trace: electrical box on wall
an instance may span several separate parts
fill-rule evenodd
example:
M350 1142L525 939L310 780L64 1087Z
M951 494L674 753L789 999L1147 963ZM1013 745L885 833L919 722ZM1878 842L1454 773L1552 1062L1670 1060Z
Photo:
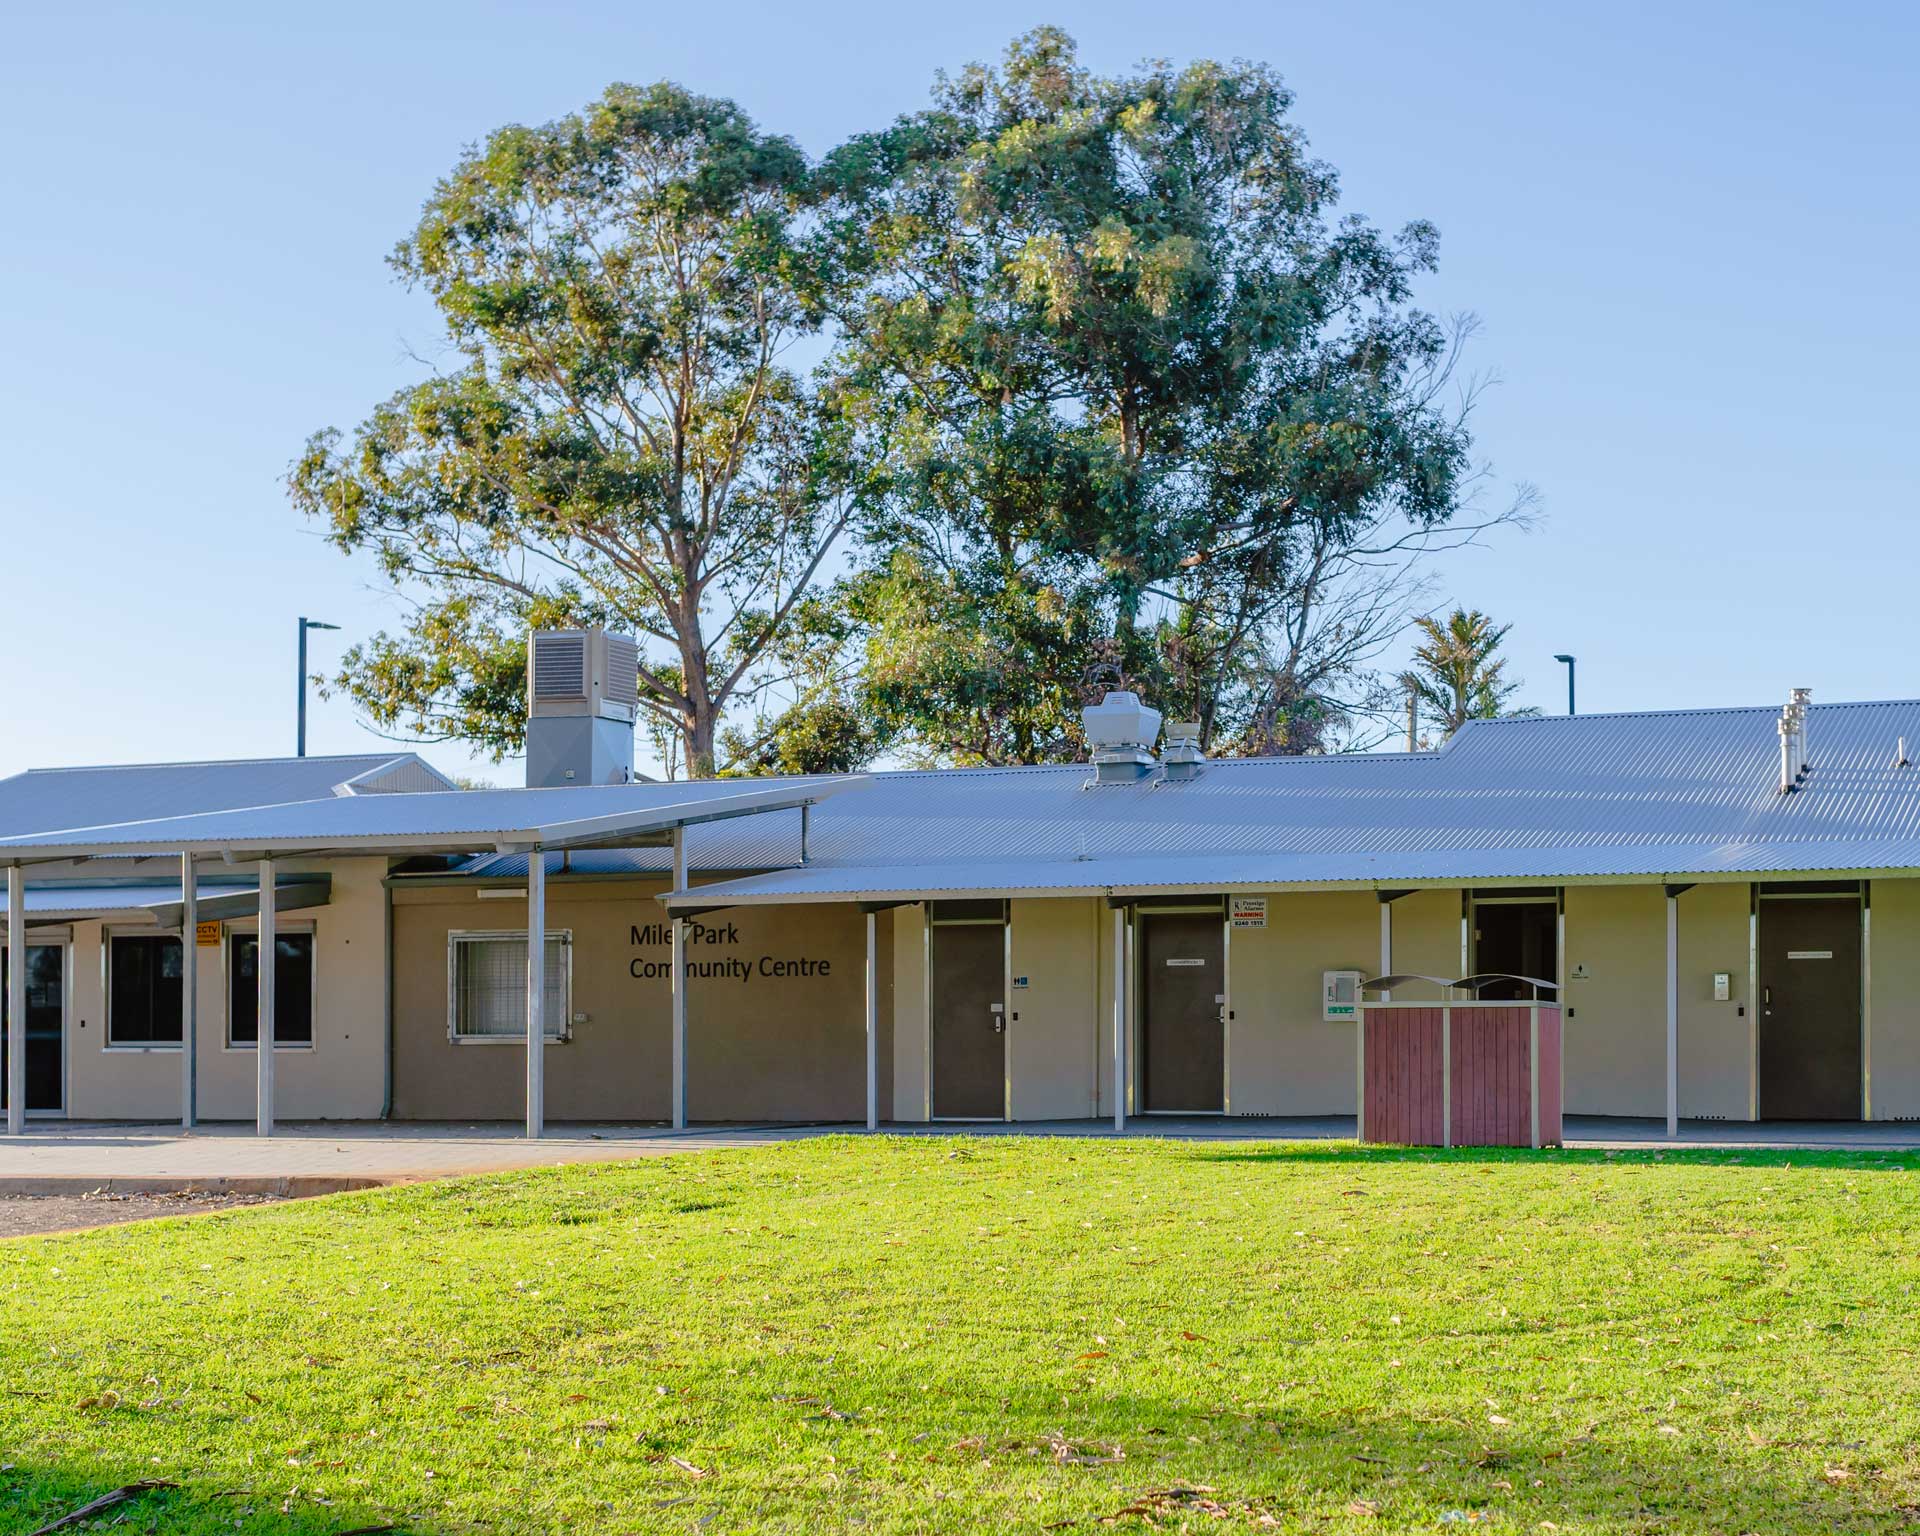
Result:
M1731 999L1732 973L1727 971L1718 971L1712 974L1712 996L1714 1001L1727 1001Z
M1333 970L1323 972L1323 1021L1351 1021L1358 1017L1359 987L1364 974L1357 970Z

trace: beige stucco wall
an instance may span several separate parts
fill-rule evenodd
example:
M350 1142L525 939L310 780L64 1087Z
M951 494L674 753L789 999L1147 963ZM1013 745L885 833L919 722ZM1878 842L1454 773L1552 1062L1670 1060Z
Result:
M894 981L892 992L892 1055L893 1119L919 1122L928 1119L927 1077L926 948L926 907L920 903L895 909L889 914L893 920L891 949Z
M1353 1021L1334 1023L1322 1019L1322 971L1351 968L1372 976L1379 958L1379 903L1371 892L1269 894L1267 927L1231 930L1230 983L1233 1013L1229 1054L1230 1111L1239 1115L1317 1115L1353 1113L1356 1088L1356 1027Z
M693 1120L860 1120L865 1114L865 940L863 915L849 903L771 908L740 907L706 915L690 926L689 965L737 964L745 975L694 975L688 990L688 1115ZM671 1002L669 953L659 880L552 880L547 887L548 930L572 935L572 1017L570 1039L549 1045L545 1063L547 1116L554 1120L661 1120L671 1113ZM453 1043L448 1034L448 942L451 931L525 930L525 899L483 899L469 886L400 887L394 890L394 1116L403 1119L515 1119L524 1113L524 1047L517 1043ZM880 1113L891 1116L892 914L881 914ZM769 976L772 963L800 959L824 964L825 970L806 975Z
M1877 879L1871 885L1871 939L1869 957L1869 1036L1872 1113L1874 1119L1920 1119L1920 879Z
M1103 902L1079 898L1031 898L1010 903L1012 973L1029 983L1011 993L1008 1047L1012 1116L1018 1120L1081 1118L1109 1111L1103 1086L1111 1067L1105 1039L1111 1016L1106 974L1111 961L1104 937L1109 916ZM924 1121L927 1111L927 1026L925 980L925 907L918 905L896 909L892 943L894 1031L893 1102L900 1120Z
M1010 905L1011 971L1017 982L1010 1001L1015 1018L1009 1024L1008 1057L1012 1119L1086 1118L1098 1113L1100 904L1088 899L1033 899L1014 900Z
M1567 1015L1562 1021L1567 1113L1663 1117L1666 1111L1665 936L1664 893L1657 887L1572 886L1565 892ZM1583 964L1589 975L1577 975Z
M1397 973L1432 976L1451 979L1462 975L1461 934L1461 895L1458 889L1420 889L1392 901L1392 970Z
M315 936L314 1042L311 1048L281 1047L275 1057L275 1113L281 1119L376 1118L381 1112L384 1081L384 859L281 861L279 874L324 870L332 875L331 902L323 907L286 912L282 920L289 931L310 927ZM72 925L66 1039L69 1116L84 1119L171 1119L181 1110L181 1058L178 1046L108 1047L104 995L103 930L141 931L145 925L86 922ZM223 925L221 946L198 949L197 1081L200 1116L209 1120L251 1120L255 1113L255 1053L227 1045L226 933L256 929L252 919ZM221 874L253 873L244 866Z
M1749 888L1747 883L1699 885L1678 897L1678 1109L1681 1116L1743 1120L1751 1118L1752 1019L1749 992ZM1730 971L1732 998L1720 1003L1713 999L1713 973ZM1664 966L1664 927L1660 939L1660 962Z
M696 978L689 994L689 1108L694 1119L859 1119L864 1113L864 918L852 904L734 909L701 920L721 941L690 946L692 960L743 958L754 979ZM1379 906L1370 892L1270 894L1268 928L1236 930L1232 950L1231 1110L1246 1114L1350 1114L1353 1094L1353 1029L1319 1019L1319 972L1379 965ZM631 931L663 922L658 880L555 880L549 886L549 926L574 932L573 1039L548 1051L548 1115L554 1119L663 1119L669 1111L670 1000L664 938L635 947ZM1657 886L1568 888L1564 966L1590 972L1567 986L1566 1076L1569 1112L1655 1116L1665 1111L1664 895ZM1009 1059L1016 1119L1111 1116L1112 914L1097 898L1033 898L1012 903L1012 969L1030 984L1012 995ZM524 900L480 900L474 886L405 886L395 892L394 1112L399 1118L515 1120L523 1114L524 1051L516 1045L453 1045L447 1038L447 932L521 928ZM277 1055L277 1112L281 1118L362 1118L380 1114L384 1079L384 861L367 859L283 864L333 873L332 905L286 916L316 932L316 1047ZM1746 886L1700 885L1680 897L1680 1111L1686 1116L1746 1117L1751 1073ZM99 923L76 923L69 948L68 1113L77 1118L166 1119L178 1114L180 1067L176 1048L105 1048ZM1873 1109L1877 1118L1920 1117L1920 881L1876 881L1871 970ZM925 1116L924 908L910 905L879 916L881 1115L913 1120ZM207 1119L252 1118L254 1052L226 1047L225 947L200 950L200 1109ZM1430 889L1393 902L1393 969L1449 976L1459 968L1459 891ZM779 980L757 975L762 954L827 960L827 975ZM1714 1003L1711 974L1732 971L1734 997ZM632 975L633 960L654 963L653 976Z

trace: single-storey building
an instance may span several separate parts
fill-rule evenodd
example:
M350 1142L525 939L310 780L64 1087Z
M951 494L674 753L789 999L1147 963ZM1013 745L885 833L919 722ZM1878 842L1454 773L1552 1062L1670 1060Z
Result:
M393 1118L606 1121L892 1121L1352 1114L1357 1084L1353 985L1374 974L1506 972L1555 981L1564 1010L1563 1092L1569 1113L1739 1120L1920 1119L1920 777L1905 749L1920 738L1920 701L1828 704L1473 721L1432 752L1205 761L1192 732L1121 694L1087 711L1091 763L662 784L631 780L632 701L616 636L535 636L528 789L457 791L414 756L37 771L0 782L0 864L8 870L7 1109L85 1119Z

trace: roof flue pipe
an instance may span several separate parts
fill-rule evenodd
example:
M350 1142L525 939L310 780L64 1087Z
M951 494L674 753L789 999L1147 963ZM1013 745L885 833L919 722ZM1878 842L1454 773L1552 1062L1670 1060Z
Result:
M1091 784L1133 783L1147 776L1155 766L1152 748L1159 734L1161 713L1144 705L1134 692L1110 690L1099 704L1083 707L1081 714L1095 772Z
M1799 760L1797 766L1799 777L1809 773L1811 765L1809 735L1812 689L1803 687L1790 690L1790 697L1796 716Z
M1811 767L1807 739L1807 725L1811 702L1811 689L1795 688L1790 690L1789 702L1783 710L1777 725L1780 741L1780 793L1789 793L1797 789Z

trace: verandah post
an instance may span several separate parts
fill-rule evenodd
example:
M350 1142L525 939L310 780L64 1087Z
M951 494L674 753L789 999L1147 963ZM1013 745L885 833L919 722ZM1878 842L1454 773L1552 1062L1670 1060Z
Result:
M526 1136L530 1139L541 1139L544 1129L544 1090L546 909L545 852L539 847L528 852L528 894L526 1034Z
M672 1005L671 1123L674 1130L686 1129L687 1123L687 985L684 919L676 913L671 924ZM673 859L672 888L677 893L686 890L687 868L684 826L675 826L672 836Z
M258 861L258 929L256 941L257 1007L256 1048L256 1135L272 1136L274 1125L274 1062L277 937L277 889L274 862L269 856ZM195 935L183 933L183 944L194 942Z

